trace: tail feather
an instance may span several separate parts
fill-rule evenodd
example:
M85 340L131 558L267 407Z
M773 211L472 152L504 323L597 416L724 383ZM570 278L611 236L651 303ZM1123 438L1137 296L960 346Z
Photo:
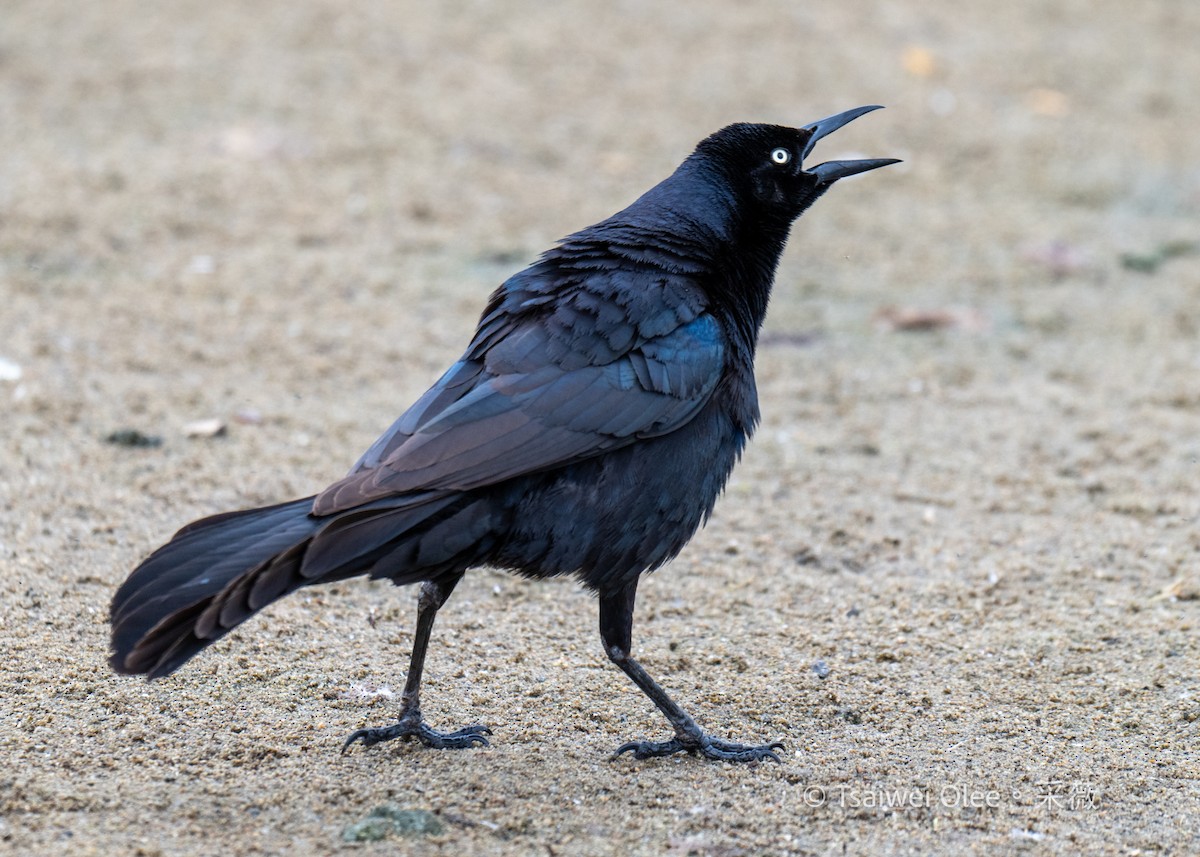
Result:
M168 674L268 604L300 587L372 572L405 584L436 573L465 549L453 535L457 529L452 520L481 536L491 520L472 503L450 492L428 492L385 499L325 518L311 515L313 498L205 518L182 528L172 540L149 556L116 592L111 605L112 645L110 664L116 672L160 677Z
M299 556L323 522L310 515L312 497L275 506L219 515L197 521L180 530L176 537L148 557L116 592L110 610L113 652L109 661L114 671L125 673L146 673L153 677L167 674L271 600L263 597L273 590L280 596L299 585L289 578L298 578ZM247 585L264 578L271 582L255 598L241 597L230 600L225 592L250 595ZM216 617L205 619L209 611L219 605ZM221 611L230 622L219 622ZM226 613L221 608L237 602Z
M280 551L311 536L321 524L310 516L312 497L273 506L217 515L196 521L183 528L166 544L147 557L122 585L114 596L110 609L110 616L114 626L124 621L126 613L153 599L189 585L210 586L223 579L227 582L234 575L271 558Z
M347 572L361 573L374 563L382 548L386 549L400 534L412 531L440 513L459 499L458 495L446 492L408 495L400 507L392 499L389 509L386 502L369 504L331 518L304 558L301 571L305 578L331 580Z
M109 662L116 671L129 674L146 674L149 679L167 675L213 641L198 637L193 631L195 619L205 610L205 603L197 603L168 614L145 634L128 646L127 654L121 655L121 649L114 639L115 653Z

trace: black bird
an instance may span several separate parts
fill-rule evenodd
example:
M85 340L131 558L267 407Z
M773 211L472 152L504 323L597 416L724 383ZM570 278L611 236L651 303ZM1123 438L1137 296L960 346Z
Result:
M132 573L111 601L112 667L116 672L164 677L272 601L304 586L366 575L403 584L421 582L414 644L398 723L356 731L342 747L410 736L439 749L487 744L488 727L476 725L446 733L433 730L422 718L418 693L434 616L469 568L488 564L534 578L573 574L598 595L600 631L606 654L663 712L675 732L666 742L634 741L618 748L642 758L686 751L729 761L775 760L780 743L744 745L711 738L631 657L632 618L639 576L674 557L708 516L759 417L753 360L777 265L794 220L840 179L897 162L890 159L831 161L806 169L801 164L818 140L876 107L866 105L796 129L764 124L734 124L706 138L675 172L620 213L568 237L493 292L465 354L369 448L346 476L312 498L209 517L187 525Z

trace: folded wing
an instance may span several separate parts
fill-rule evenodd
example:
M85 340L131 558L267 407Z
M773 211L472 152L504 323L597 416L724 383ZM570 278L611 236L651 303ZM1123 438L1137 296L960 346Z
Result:
M552 360L546 355L579 353L561 348L561 332L537 318L507 326L500 335L482 325L477 339L488 334L487 348L473 347L375 443L349 476L326 489L314 501L314 515L328 515L385 497L417 490L470 490L526 474L559 467L621 447L636 440L671 432L689 421L710 399L722 376L727 342L718 322L708 313L687 313L692 317L651 338L629 337L626 349L604 361L580 365L578 360Z

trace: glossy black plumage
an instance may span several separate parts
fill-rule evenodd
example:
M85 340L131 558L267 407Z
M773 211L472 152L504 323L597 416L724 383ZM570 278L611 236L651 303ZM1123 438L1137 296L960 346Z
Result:
M860 108L799 129L747 124L731 126L704 140L675 173L621 212L570 237L495 291L463 356L366 452L347 476L313 498L204 519L187 526L133 572L112 600L113 668L120 672L164 676L270 602L302 586L367 574L401 584L423 582L417 636L399 724L350 736L369 744L395 737L414 737L432 746L455 747L486 743L483 726L442 734L426 726L418 708L420 675L433 618L467 568L490 563L532 578L574 573L599 595L605 652L657 703L676 731L670 742L626 744L638 757L687 750L734 761L773 758L775 745L745 746L716 741L703 733L628 654L637 577L675 556L707 516L759 418L752 362L774 275L791 223L837 180L893 161L842 161L803 170L800 161L818 139L872 108Z

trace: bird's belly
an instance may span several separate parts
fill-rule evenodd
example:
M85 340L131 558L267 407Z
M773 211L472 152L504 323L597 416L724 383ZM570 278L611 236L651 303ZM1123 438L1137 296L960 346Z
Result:
M724 414L703 412L686 427L663 437L638 441L626 447L510 486L511 522L500 539L492 563L525 575L539 577L576 573L588 587L602 591L614 589L677 555L709 514L744 444L745 437Z

